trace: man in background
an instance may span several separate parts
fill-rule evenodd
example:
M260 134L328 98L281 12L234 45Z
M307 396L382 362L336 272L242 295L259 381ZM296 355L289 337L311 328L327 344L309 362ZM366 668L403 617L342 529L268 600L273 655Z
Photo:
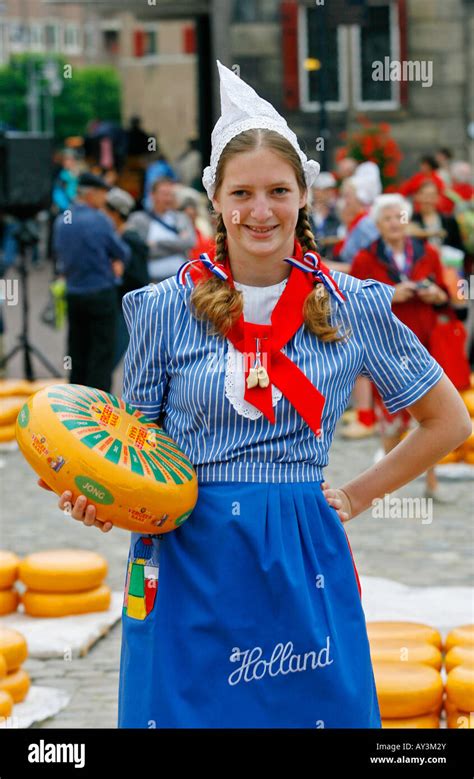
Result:
M53 245L57 260L57 272L64 277L66 282L68 313L68 354L71 360L70 382L95 387L109 392L111 388L114 357L117 315L117 293L116 286L123 274L130 257L130 249L115 232L113 222L102 212L109 187L101 178L89 173L79 175L77 196L71 208L56 217L53 229Z

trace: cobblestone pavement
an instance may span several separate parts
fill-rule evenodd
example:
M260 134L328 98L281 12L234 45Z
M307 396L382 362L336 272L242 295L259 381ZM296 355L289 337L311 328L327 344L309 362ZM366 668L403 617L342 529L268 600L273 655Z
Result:
M414 586L473 585L473 484L467 481L455 483L452 488L457 501L451 506L433 506L433 522L423 524L421 519L374 519L368 510L346 526L358 569L362 575L384 577ZM104 555L109 563L108 584L115 590L122 590L130 534L118 529L104 535L94 528L87 528L62 514L56 507L56 497L37 488L34 474L18 452L0 454L5 466L0 471L0 546L22 555L52 547L74 546L94 550ZM121 629L120 621L107 635L96 643L86 657L69 661L28 659L24 666L36 684L59 687L71 693L70 705L57 716L40 724L42 728L87 728L116 727L118 677ZM337 430L325 476L331 486L341 485L371 465L378 443L376 437L357 442L344 442ZM34 341L59 367L62 363L64 334L56 333L37 321L38 313L45 304L48 278L47 268L31 275L31 330L34 334ZM6 348L11 344L18 325L19 307L9 307L6 311L8 333ZM399 497L422 497L424 479L419 479L396 492ZM17 356L9 366L8 376L22 376L22 362ZM114 382L114 391L120 394L121 376L118 370Z

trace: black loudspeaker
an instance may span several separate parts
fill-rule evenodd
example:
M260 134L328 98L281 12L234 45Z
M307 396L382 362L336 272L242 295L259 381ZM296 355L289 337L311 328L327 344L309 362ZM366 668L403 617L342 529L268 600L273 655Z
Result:
M0 209L4 211L19 217L25 217L35 214L44 209L48 209L51 204L51 199L53 180L53 137L44 134L16 132L6 132L0 134Z

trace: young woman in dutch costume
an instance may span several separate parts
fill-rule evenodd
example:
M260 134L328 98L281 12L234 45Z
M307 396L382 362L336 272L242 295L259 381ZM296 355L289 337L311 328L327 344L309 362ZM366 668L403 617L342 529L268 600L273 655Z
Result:
M296 727L381 728L381 724L358 576L343 523L369 508L373 500L406 484L463 441L470 432L469 420L457 392L416 336L391 313L393 287L370 279L362 281L340 272L329 273L317 253L306 210L307 192L318 172L318 163L307 159L284 119L231 71L220 64L222 115L212 133L213 154L202 179L218 217L215 253L184 264L177 276L126 294L123 305L131 338L124 369L124 399L160 424L193 462L199 481L198 503L182 527L163 536L132 534L128 561L154 570L158 578L157 591L143 618L124 605L119 697L119 727L148 728ZM420 426L376 465L336 490L327 486L323 474L337 421L346 407L355 381L360 373L373 379L389 411L408 408ZM108 531L85 501L76 503L71 516ZM63 493L60 508L71 496Z

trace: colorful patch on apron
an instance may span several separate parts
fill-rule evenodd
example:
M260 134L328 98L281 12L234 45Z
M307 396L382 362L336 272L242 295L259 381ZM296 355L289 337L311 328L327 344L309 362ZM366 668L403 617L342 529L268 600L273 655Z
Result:
M123 606L123 614L134 619L143 620L150 614L155 605L158 583L159 564L158 560L160 538L145 536L139 536L130 550L128 561Z

